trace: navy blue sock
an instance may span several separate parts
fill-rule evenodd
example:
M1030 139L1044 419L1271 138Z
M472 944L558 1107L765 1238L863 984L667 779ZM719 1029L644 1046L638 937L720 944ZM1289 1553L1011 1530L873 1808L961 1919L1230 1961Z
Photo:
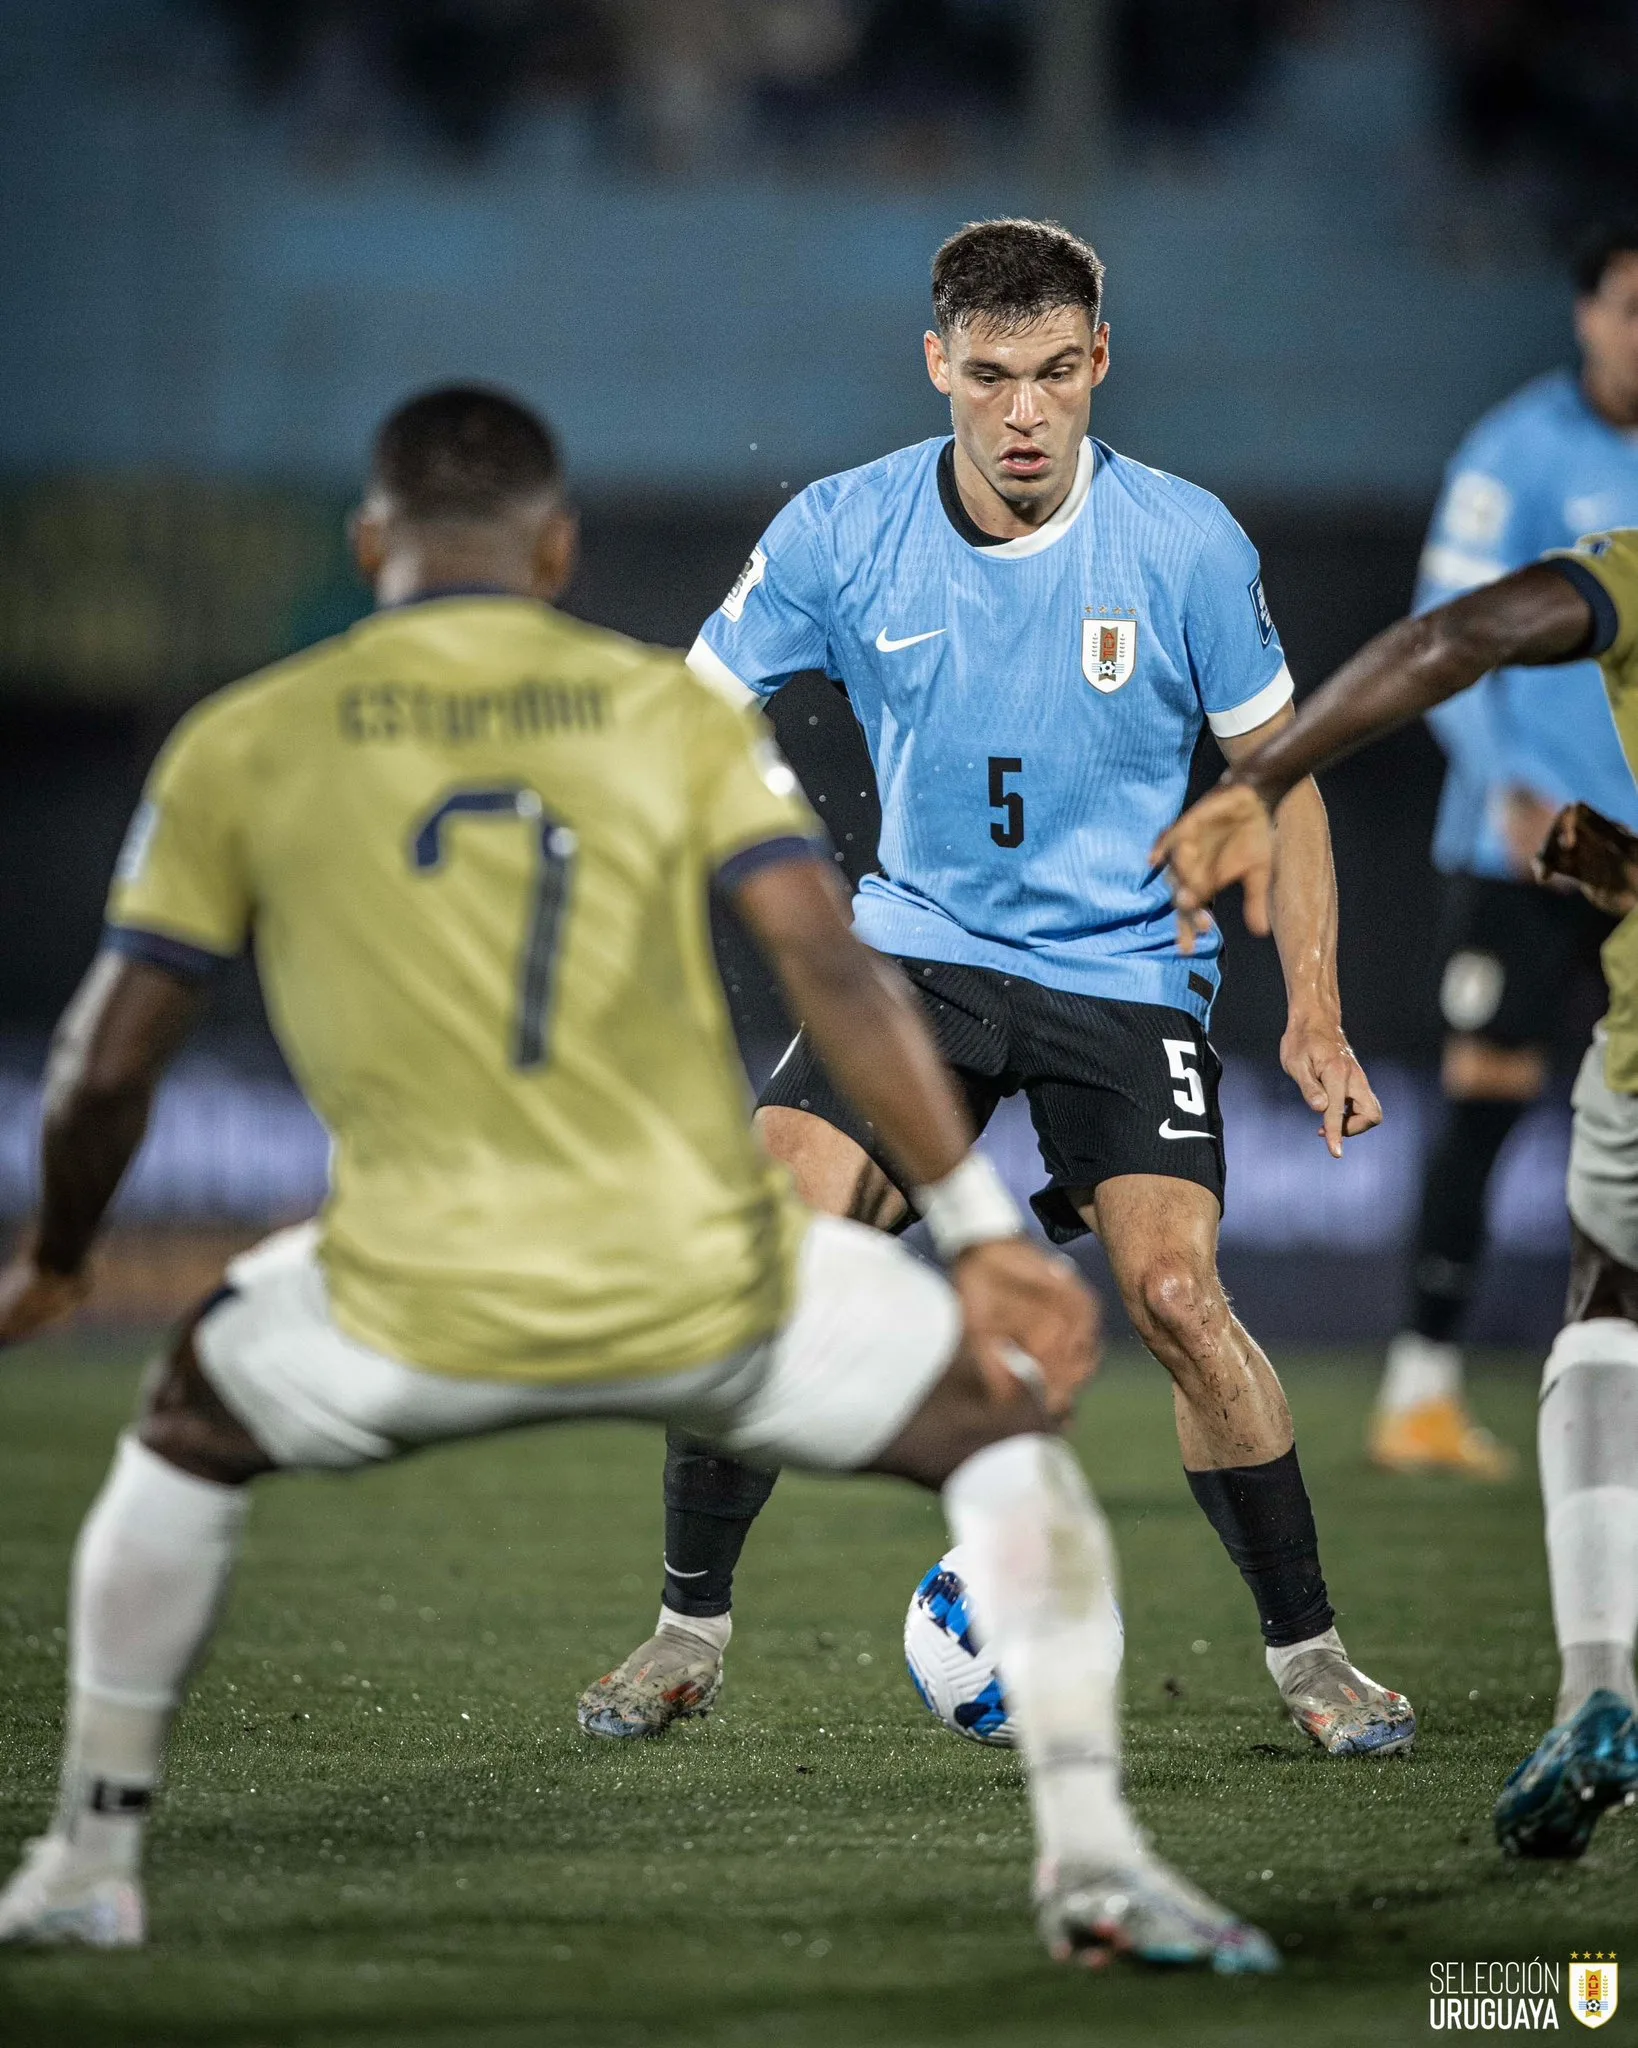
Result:
M1431 1342L1451 1342L1459 1334L1483 1250L1487 1186L1501 1145L1530 1104L1503 1100L1448 1101L1442 1127L1425 1165L1413 1274L1410 1327Z
M726 1613L731 1609L734 1572L752 1523L771 1495L778 1474L744 1465L681 1430L669 1430L664 1473L665 1529L665 1575L661 1603L675 1613L702 1618Z
M1254 1596L1265 1645L1282 1648L1324 1633L1335 1620L1319 1560L1317 1535L1311 1506L1294 1447L1277 1459L1255 1466L1186 1472L1192 1492Z

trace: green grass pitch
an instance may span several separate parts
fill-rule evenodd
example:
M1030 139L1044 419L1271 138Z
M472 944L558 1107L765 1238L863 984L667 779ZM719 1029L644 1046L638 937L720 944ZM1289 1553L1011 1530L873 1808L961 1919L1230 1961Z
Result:
M150 1854L153 1946L137 1956L8 1954L0 1964L0 2037L9 2043L505 2048L541 2043L1046 2048L1068 2043L1381 2044L1427 2040L1427 1971L1434 1958L1567 1959L1572 1948L1638 1946L1638 1814L1611 1815L1581 1866L1508 1867L1489 1839L1493 1794L1548 1721L1555 1672L1534 1479L1492 1490L1376 1476L1358 1456L1370 1380L1365 1360L1284 1361L1334 1594L1359 1661L1415 1698L1423 1733L1410 1759L1332 1764L1276 1717L1245 1594L1185 1491L1160 1369L1124 1356L1086 1398L1076 1433L1114 1525L1125 1577L1129 1780L1136 1806L1166 1855L1273 1931L1289 1963L1275 1982L1055 1971L1039 1954L1027 1911L1027 1815L1015 1760L947 1737L913 1698L897 1641L910 1589L943 1545L936 1503L888 1483L786 1479L749 1548L722 1710L650 1746L590 1744L572 1724L575 1693L650 1627L657 1599L659 1435L634 1428L581 1427L455 1448L352 1480L278 1480L262 1489L226 1624L185 1715ZM1 1360L0 1853L8 1860L47 1814L60 1724L64 1576L70 1542L136 1384L135 1348L59 1343ZM1534 1363L1494 1360L1478 1383L1479 1412L1522 1451L1531 1445ZM1638 2038L1638 2010L1619 2013L1607 2039Z

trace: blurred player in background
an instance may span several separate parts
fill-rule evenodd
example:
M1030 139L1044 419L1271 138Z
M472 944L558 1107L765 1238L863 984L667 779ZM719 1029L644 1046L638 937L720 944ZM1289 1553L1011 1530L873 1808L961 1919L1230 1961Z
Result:
M1333 1756L1405 1748L1415 1733L1409 1704L1353 1667L1335 1628L1288 1406L1270 1362L1231 1312L1215 1266L1224 1176L1217 1059L1205 1032L1218 981L1214 947L1185 960L1148 842L1181 803L1196 742L1207 725L1231 760L1290 718L1291 678L1264 598L1256 550L1217 499L1088 438L1093 393L1109 367L1100 260L1087 244L1053 224L1007 220L968 225L936 253L926 363L955 431L805 489L777 517L688 657L698 673L741 707L769 697L798 672L821 669L844 684L871 751L882 801L881 872L864 878L853 908L859 934L905 968L980 1128L1003 1096L1025 1093L1050 1179L1033 1206L1054 1241L1098 1233L1139 1336L1170 1374L1187 1483L1253 1595L1270 1674L1293 1721ZM581 1697L581 1724L600 1736L640 1737L710 1705L720 1685L736 1559L772 1480L672 1436L667 1458L665 1575L657 1633ZM1327 821L1316 789L1306 785L1283 816L1276 918L1290 1014L1280 1054L1334 1153L1381 1114L1343 1032L1335 970L1336 900ZM763 1091L757 1124L811 1207L896 1232L915 1217L915 1190L804 1028Z
M1449 760L1434 843L1434 862L1449 878L1441 1010L1450 1033L1443 1058L1444 1122L1425 1165L1408 1325L1392 1342L1369 1439L1373 1460L1396 1470L1451 1469L1489 1480L1507 1475L1513 1456L1466 1414L1459 1337L1483 1251L1487 1188L1504 1138L1546 1085L1550 1053L1581 970L1593 972L1610 920L1578 894L1544 891L1531 880L1531 861L1560 805L1579 799L1638 829L1638 794L1623 759L1597 666L1589 661L1564 672L1545 693L1537 677L1503 668L1429 715ZM1561 369L1535 380L1480 421L1451 462L1423 557L1416 609L1430 610L1596 528L1638 523L1638 224L1600 233L1581 250L1575 272L1580 375Z
M57 1816L0 1899L0 1939L130 1945L144 1938L140 1846L173 1715L223 1603L254 1478L281 1469L356 1469L437 1442L571 1416L624 1415L678 1421L744 1455L832 1470L872 1468L941 1488L1020 1730L1040 1834L1037 1903L1054 1953L1273 1968L1270 1945L1152 1859L1120 1796L1116 1718L1118 1647L1101 1519L1054 1425L1094 1362L1095 1304L1069 1265L1028 1244L900 977L853 937L814 821L760 722L728 708L670 655L577 623L548 607L568 577L574 539L548 430L504 395L455 387L409 402L383 428L354 545L378 609L352 632L213 697L182 722L157 764L118 866L106 942L57 1032L48 1080L38 1229L0 1279L0 1343L25 1337L78 1297L93 1236L142 1135L153 1088L197 1013L210 971L253 937L270 1014L293 1071L334 1141L332 1188L323 1216L244 1255L178 1335L81 1531L72 1577L69 1723ZM707 923L712 879L735 903L824 1052L916 1184L950 1282L874 1232L804 1211L754 1139Z
M1578 804L1562 813L1542 854L1545 870L1574 881L1603 912L1623 919L1602 949L1610 1006L1576 1079L1568 1193L1574 1252L1565 1323L1546 1362L1539 1409L1538 1452L1554 1616L1563 1669L1553 1729L1509 1780L1495 1811L1498 1840L1511 1855L1579 1857L1604 1810L1638 1794L1638 1693L1632 1663L1638 1616L1638 836ZM1596 536L1374 639L1303 706L1296 720L1160 837L1154 857L1170 863L1181 922L1200 932L1210 927L1203 907L1233 881L1244 881L1250 929L1267 932L1274 813L1303 779L1393 726L1456 695L1491 670L1597 660L1626 759L1638 770L1638 527ZM1577 670L1558 667L1532 679L1545 704L1579 683Z

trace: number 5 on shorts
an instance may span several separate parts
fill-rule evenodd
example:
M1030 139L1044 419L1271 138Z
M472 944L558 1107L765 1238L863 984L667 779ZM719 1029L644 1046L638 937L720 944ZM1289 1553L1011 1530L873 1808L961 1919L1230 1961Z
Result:
M1172 1099L1181 1113L1193 1117L1205 1116L1206 1104L1201 1074L1189 1063L1198 1056L1198 1049L1193 1040L1164 1039L1162 1043L1166 1054L1171 1077L1184 1085L1174 1089Z
M463 816L521 820L536 829L540 858L528 930L520 961L519 998L509 1056L514 1067L526 1070L544 1065L548 1055L548 1018L576 848L575 832L551 818L534 789L512 786L465 789L448 795L415 830L410 841L410 864L420 874L436 873L445 861L444 829L448 820Z

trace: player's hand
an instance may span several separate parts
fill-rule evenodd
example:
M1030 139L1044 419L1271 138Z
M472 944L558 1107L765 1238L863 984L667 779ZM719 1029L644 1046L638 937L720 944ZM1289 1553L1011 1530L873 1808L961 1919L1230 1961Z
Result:
M1580 890L1596 907L1613 917L1626 917L1638 904L1638 835L1583 803L1567 804L1554 817L1532 865L1536 880L1545 883L1562 878Z
M70 1276L53 1273L38 1266L31 1252L14 1256L0 1271L0 1347L19 1343L72 1312L89 1291L89 1281L83 1274Z
M1017 1237L989 1241L969 1248L955 1263L951 1276L964 1313L967 1337L986 1382L999 1402L1014 1401L1021 1376L1029 1385L1034 1375L1022 1374L1007 1359L1021 1352L1039 1368L1041 1399L1054 1420L1068 1416L1078 1391L1096 1370L1101 1346L1101 1312L1097 1299L1069 1260Z
M1262 937L1270 931L1269 894L1273 860L1273 824L1261 798L1249 787L1231 783L1214 790L1194 805L1156 842L1149 859L1168 870L1168 882L1177 911L1180 942L1184 953L1192 953L1195 940L1211 928L1207 907L1224 888L1239 880L1244 886L1243 916L1248 929Z
M1281 1040L1281 1064L1297 1086L1308 1106L1322 1116L1320 1133L1334 1159L1342 1159L1344 1139L1362 1134L1382 1122L1382 1108L1341 1028L1340 1020L1293 1015Z

